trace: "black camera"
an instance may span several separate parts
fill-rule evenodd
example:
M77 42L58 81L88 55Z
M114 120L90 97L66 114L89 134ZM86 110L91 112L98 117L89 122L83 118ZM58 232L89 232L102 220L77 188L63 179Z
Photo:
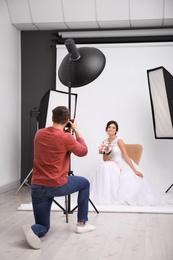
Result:
M71 127L71 124L70 123L66 123L68 124L64 127ZM74 120L72 119L68 120L71 121L73 124L74 122Z

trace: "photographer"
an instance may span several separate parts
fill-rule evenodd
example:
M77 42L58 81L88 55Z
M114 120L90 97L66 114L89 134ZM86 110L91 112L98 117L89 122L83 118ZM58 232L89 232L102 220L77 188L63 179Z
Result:
M78 131L76 123L76 120L70 120L70 114L68 109L64 106L58 106L52 110L53 115L52 116L53 126L38 130L34 139L34 162L32 179L31 184L31 192L33 209L35 220L35 224L31 226L29 225L24 225L23 228L27 241L32 248L37 249L41 248L41 242L40 237L43 237L48 231L50 227L50 215L51 207L54 197L69 195L78 191L78 208L76 233L83 233L95 230L95 227L88 223L88 207L90 183L86 178L78 176L70 176L68 175L70 163L70 152L79 157L87 155L88 150L84 140ZM65 130L67 124L71 124L69 129ZM69 132L74 131L75 139L71 133Z

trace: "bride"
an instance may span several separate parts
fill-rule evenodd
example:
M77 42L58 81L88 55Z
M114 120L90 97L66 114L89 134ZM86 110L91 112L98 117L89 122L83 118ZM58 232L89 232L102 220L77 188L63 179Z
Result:
M123 140L117 136L118 128L117 122L112 120L107 123L106 127L106 131L109 137L103 141L99 149L99 153L103 154L103 161L92 175L90 180L91 186L90 193L90 197L95 203L100 204L116 204L141 205L150 205L173 204L173 194L160 193L156 191L148 184L143 175L142 171L138 165L128 156Z

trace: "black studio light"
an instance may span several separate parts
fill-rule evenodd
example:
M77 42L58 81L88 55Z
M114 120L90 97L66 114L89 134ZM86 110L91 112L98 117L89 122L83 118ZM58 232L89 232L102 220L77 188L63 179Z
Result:
M60 82L68 88L68 106L71 116L71 88L76 88L84 86L90 83L96 79L102 72L104 68L106 63L106 59L103 53L99 49L92 47L83 47L77 48L75 44L73 39L68 39L65 41L65 45L68 51L68 53L64 58L61 63L58 71L58 75ZM70 194L68 197L68 213L73 213L77 206L71 210L71 205ZM89 200L92 205L98 214L98 211L94 205L91 200ZM70 165L69 175L73 175L73 171L71 171L71 167Z
M68 88L69 97L68 98L68 107L71 115L71 88L76 88L84 86L90 83L96 79L102 72L104 68L106 63L106 59L104 55L99 49L92 47L83 47L77 48L73 39L68 39L65 41L65 45L68 51L68 53L64 58L61 63L58 71L58 75L60 82Z
M52 115L52 111L56 106L60 105L64 105L68 107L70 112L70 117L74 118L76 114L77 100L77 94L71 93L71 88L75 88L84 86L84 85L88 84L94 80L100 75L103 70L105 66L106 61L105 57L101 51L95 48L88 47L76 48L75 44L72 38L65 41L65 45L68 51L68 53L61 62L58 72L59 79L62 84L68 87L68 92L66 92L55 90L48 90L42 98L40 104L38 114L38 122L39 128L47 127L52 125L51 117Z
M59 80L60 80L62 84L70 88L74 88L81 87L88 84L93 81L100 75L104 68L106 63L106 59L104 55L99 49L92 47L84 47L76 48L75 44L73 40L74 39L68 39L65 41L65 45L69 53L66 55L62 61L58 71Z

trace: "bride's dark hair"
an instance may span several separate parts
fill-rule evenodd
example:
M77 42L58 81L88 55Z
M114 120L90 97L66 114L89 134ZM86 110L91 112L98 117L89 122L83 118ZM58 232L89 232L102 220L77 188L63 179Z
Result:
M114 124L116 127L116 131L115 135L118 131L119 127L118 128L118 123L116 121L112 120L108 122L105 129L107 132L108 127L112 124Z

